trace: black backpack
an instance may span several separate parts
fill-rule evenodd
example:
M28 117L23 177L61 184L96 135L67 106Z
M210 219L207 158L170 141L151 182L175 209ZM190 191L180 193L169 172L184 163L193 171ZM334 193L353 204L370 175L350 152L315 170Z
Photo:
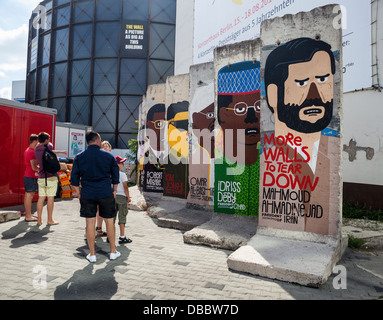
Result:
M49 173L52 174L56 174L59 170L60 172L60 163L55 153L48 149L48 145L45 145L45 149L43 153L43 170L45 173L45 174Z

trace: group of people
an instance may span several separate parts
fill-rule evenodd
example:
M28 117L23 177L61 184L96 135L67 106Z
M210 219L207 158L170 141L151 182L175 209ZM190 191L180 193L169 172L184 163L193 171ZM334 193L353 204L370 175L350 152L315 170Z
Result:
M47 225L56 225L59 223L53 219L54 199L57 193L58 183L57 175L44 171L43 166L43 155L46 148L55 153L67 154L67 151L53 150L53 146L50 140L50 135L44 131L38 134L32 134L29 138L29 147L25 150L24 154L25 168L24 179L25 195L24 199L25 215L25 221L30 222L37 222L37 225L42 225L42 213L45 200L47 198L47 210L48 216ZM36 192L38 192L37 211L37 217L32 215L32 202Z
M125 234L126 219L128 212L128 204L131 200L127 183L128 179L123 170L126 159L119 156L114 157L111 152L111 145L106 141L102 141L101 136L96 131L91 131L86 134L87 150L77 155L74 159L71 175L71 184L76 190L81 205L80 216L86 218L86 236L90 252L86 258L92 263L96 262L95 241L97 236L107 236L110 247L110 260L117 259L121 254L116 250L115 239L115 221L118 213L118 220L120 232L119 245L133 242ZM42 225L42 213L45 200L47 198L48 225L58 225L57 221L53 220L54 199L57 193L58 183L57 175L46 173L43 167L43 155L45 148L57 153L67 154L67 151L54 150L48 133L43 132L38 135L32 134L29 139L30 144L24 154L26 168L24 177L25 193L24 205L25 209L25 222L37 222L37 225ZM33 198L37 191L39 195L37 205L37 217L32 214L31 210ZM102 229L103 220L106 226L106 234Z

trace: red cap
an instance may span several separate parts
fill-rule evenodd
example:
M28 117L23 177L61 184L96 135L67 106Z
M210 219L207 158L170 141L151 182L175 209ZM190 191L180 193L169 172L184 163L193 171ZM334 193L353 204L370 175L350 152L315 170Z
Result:
M118 164L123 163L127 160L127 158L123 158L119 156L116 156L115 158Z

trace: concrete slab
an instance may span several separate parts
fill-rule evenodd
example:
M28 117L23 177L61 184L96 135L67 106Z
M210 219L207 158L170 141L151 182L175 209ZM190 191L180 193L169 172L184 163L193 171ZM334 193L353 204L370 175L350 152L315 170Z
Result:
M130 197L132 202L128 204L128 208L129 210L140 211L145 211L148 207L152 205L162 197L162 194L154 193L146 193L142 192L138 186L134 186L129 188Z
M341 258L347 246L347 236L343 237L341 241L332 240L330 239L326 242L313 242L304 240L290 239L260 234L256 234L245 246L243 246L230 255L227 261L229 269L268 278L302 285L310 287L319 287L326 282L331 273L334 266Z
M383 237L383 222L369 220L361 219L349 219L343 218L343 225L342 230L348 234L354 236L355 238L366 239L376 237Z
M203 245L221 249L231 250L233 251L245 244L255 235L257 229L258 221L257 217L252 217L233 215L214 213L211 219L205 223L189 231L184 234L184 242L192 244Z
M150 217L155 218L160 218L171 213L178 212L176 211L186 210L187 206L187 204L186 199L182 199L174 198L164 196L159 199L152 205L148 207L147 212Z
M4 223L9 221L16 220L20 219L21 215L21 212L19 211L0 211L0 223Z
M171 212L163 216L158 218L158 223L156 224L160 227L170 228L189 231L198 226L208 221L212 218L212 212L198 210L188 209L184 208L184 209L175 212Z
M365 229L364 228L349 226L344 226L343 229L344 232L355 237L355 238L366 239L376 237L383 237L383 230L378 231Z

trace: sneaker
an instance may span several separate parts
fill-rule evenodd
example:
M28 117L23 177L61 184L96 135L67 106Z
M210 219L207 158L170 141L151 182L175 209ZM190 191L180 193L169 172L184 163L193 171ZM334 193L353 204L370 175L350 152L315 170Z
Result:
M121 253L117 251L114 253L110 253L110 260L114 260L121 256Z
M132 240L126 237L122 238L120 236L119 240L119 244L130 243L132 242Z
M89 262L94 263L96 262L96 255L92 255L88 254L86 257L86 258Z

